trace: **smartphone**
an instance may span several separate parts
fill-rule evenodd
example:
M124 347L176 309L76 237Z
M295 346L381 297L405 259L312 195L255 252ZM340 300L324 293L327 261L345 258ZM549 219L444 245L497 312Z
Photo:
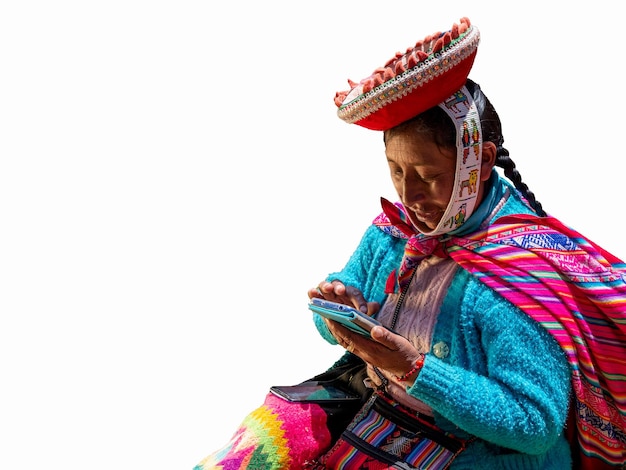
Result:
M382 326L382 324L373 318L350 306L318 298L312 298L309 303L309 309L325 317L338 322L345 326L351 330L365 336L370 336L371 329L375 326Z
M352 401L362 399L358 395L345 391L332 385L314 382L288 386L271 386L270 391L275 395L292 402L305 402L328 403L340 401Z

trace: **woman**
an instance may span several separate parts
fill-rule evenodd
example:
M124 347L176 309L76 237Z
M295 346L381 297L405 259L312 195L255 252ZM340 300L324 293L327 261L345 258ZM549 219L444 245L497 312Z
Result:
M347 416L316 403L294 404L269 396L264 406L248 417L230 444L204 461L199 468L387 468L373 461L376 451L364 456L353 440L365 441L385 454L381 459L398 459L405 468L520 469L615 468L625 463L624 415L626 411L623 357L626 288L623 263L546 214L527 188L504 147L498 115L477 84L467 78L478 46L478 31L465 18L446 33L427 37L405 53L396 55L384 67L336 97L341 119L383 133L386 156L399 203L383 202L383 212L367 230L346 266L309 291L309 295L350 305L375 316L385 327L375 327L368 338L316 314L313 319L321 335L329 342L342 345L348 352L326 373L313 379L322 381L348 371L347 387L368 400L361 412L351 409ZM433 457L419 450L420 438L396 428L383 439L367 441L363 416L372 412L373 398L388 403L435 434L455 441L448 449L431 443L443 457L438 463L422 463ZM494 169L501 166L510 182Z
M547 468L562 469L571 467L570 451L563 433L571 391L568 360L556 341L539 324L460 267L453 259L442 254L430 254L411 270L413 278L406 282L407 290L392 333L383 327L372 330L373 341L349 331L335 322L315 318L320 332L330 342L336 341L368 364L368 378L377 386L385 384L386 391L399 402L416 411L434 417L438 427L465 437L474 436L479 438L456 458L452 468ZM456 132L452 121L439 106L384 132L387 159L392 180L409 223L422 234L436 231L453 196L457 159ZM404 245L396 245L393 236L381 229L388 228L381 217L369 230L347 266L308 293L312 297L319 296L367 310L385 325L391 326L401 290L385 296L385 283L370 279L390 265L397 264L404 253ZM476 211L458 229L445 233L455 235L486 225L506 214L535 213L512 187L494 169L499 153L502 161L506 160L504 149L494 140L483 142L476 196ZM497 115L477 85L468 80L466 87L479 105L479 115L491 117L482 120L484 135L499 135ZM376 303L367 303L365 299L378 299L383 305L379 313ZM414 367L426 355L419 370Z

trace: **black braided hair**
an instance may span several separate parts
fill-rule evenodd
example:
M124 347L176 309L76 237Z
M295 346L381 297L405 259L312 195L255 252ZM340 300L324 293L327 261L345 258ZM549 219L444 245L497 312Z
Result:
M513 183L515 187L529 203L539 216L546 216L541 204L536 198L534 194L522 180L521 176L509 154L508 150L503 146L504 139L502 133L501 122L495 108L484 94L478 84L469 79L466 83L466 87L473 97L480 115L483 140L493 142L496 146L496 165L504 170L504 175ZM394 132L410 126L418 132L428 134L438 146L456 151L456 128L446 113L439 106L435 106L415 117L389 130L384 132L384 141Z

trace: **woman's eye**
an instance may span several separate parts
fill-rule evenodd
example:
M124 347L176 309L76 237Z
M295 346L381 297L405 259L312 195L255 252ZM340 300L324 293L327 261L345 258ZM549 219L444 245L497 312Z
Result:
M427 183L431 183L436 181L438 177L436 176L438 175L425 175L421 176L422 181L426 182Z
M400 168L396 167L390 167L390 171L393 176L402 176L402 171Z

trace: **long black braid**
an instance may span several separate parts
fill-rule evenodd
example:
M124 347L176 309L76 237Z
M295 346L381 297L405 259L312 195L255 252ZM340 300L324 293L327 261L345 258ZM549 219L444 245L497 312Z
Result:
M536 199L534 194L522 180L521 176L507 149L503 147L504 139L502 133L501 122L495 109L483 92L478 84L468 79L466 85L475 102L481 119L481 125L483 136L483 141L493 142L496 146L496 166L502 168L506 177L513 183L515 187L529 203L539 216L546 216L541 204ZM456 149L456 128L446 113L439 106L435 106L415 117L389 130L384 132L384 141L391 134L408 126L421 133L425 133L431 136L436 144L443 148Z

